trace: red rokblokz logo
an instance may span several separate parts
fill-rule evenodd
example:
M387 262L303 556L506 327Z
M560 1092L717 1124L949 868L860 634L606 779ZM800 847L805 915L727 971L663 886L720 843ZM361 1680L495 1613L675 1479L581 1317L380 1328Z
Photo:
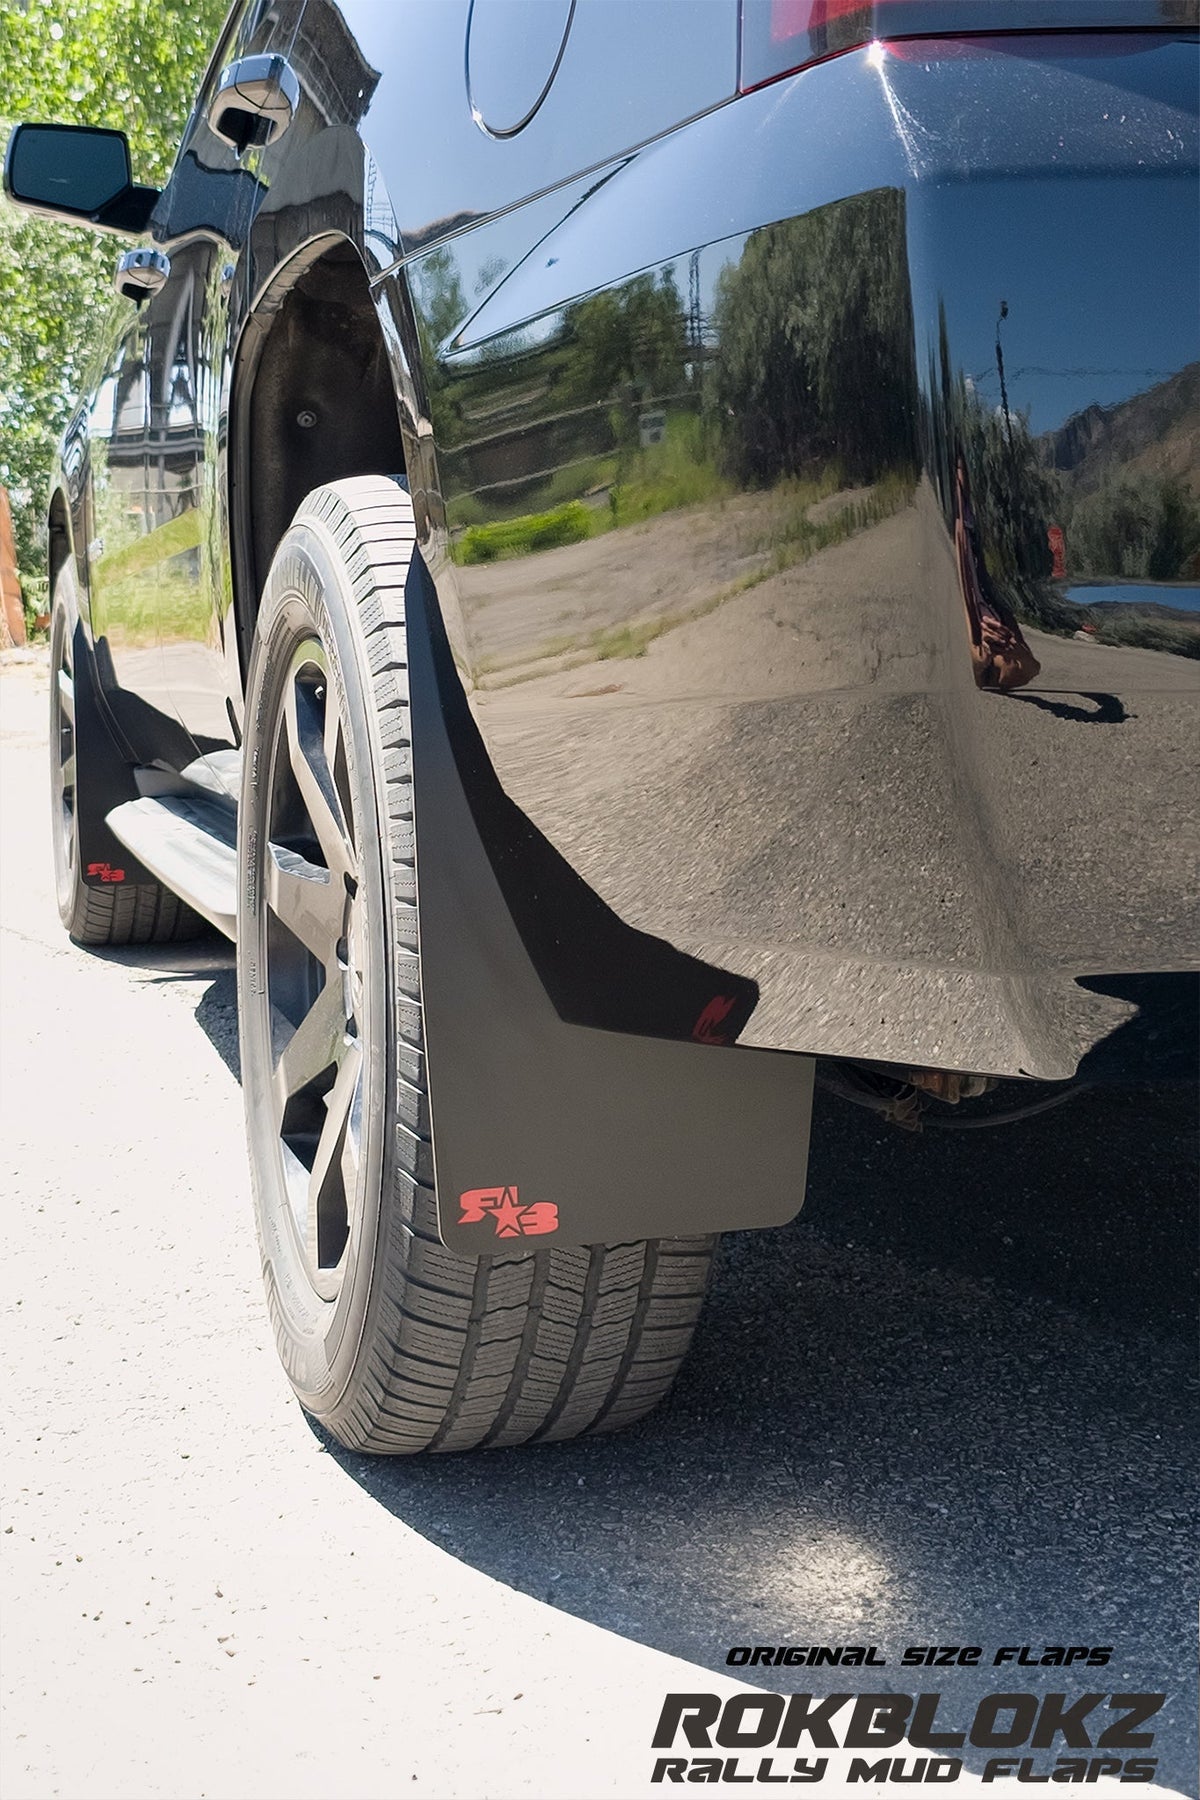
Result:
M517 1186L504 1186L469 1190L460 1195L460 1225L477 1224L489 1218L494 1222L496 1235L501 1238L512 1238L552 1233L558 1229L558 1210L556 1205L544 1202L525 1205L520 1202Z

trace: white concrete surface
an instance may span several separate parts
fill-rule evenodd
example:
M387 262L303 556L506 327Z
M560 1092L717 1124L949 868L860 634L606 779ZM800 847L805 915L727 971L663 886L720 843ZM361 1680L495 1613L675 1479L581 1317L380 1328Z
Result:
M70 945L54 914L46 823L43 664L23 662L0 669L0 893L3 1001L0 1184L5 1199L4 1348L3 1676L6 1716L0 1787L6 1800L233 1800L451 1800L649 1795L651 1732L666 1690L739 1686L515 1591L444 1551L377 1501L317 1443L277 1366L260 1292L236 1079L194 1013L216 986L228 991L229 951L220 945L100 957ZM495 1534L537 1534L539 1495L534 1462L524 1503L497 1508ZM833 1771L819 1792L844 1791Z

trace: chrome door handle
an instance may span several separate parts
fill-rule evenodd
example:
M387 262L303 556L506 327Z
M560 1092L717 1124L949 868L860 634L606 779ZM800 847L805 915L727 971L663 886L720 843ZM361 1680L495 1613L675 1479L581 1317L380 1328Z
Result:
M170 259L163 253L153 248L138 248L124 253L119 257L113 279L114 289L123 297L131 299L138 305L160 292L166 283L170 273Z
M275 143L291 123L300 102L300 82L284 56L275 53L241 58L224 69L208 112L208 123L213 132L241 153L252 146Z

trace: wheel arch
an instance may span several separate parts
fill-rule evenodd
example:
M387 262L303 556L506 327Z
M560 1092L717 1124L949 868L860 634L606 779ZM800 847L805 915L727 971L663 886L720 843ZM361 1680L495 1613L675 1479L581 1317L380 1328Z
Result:
M401 423L401 400L389 355L384 313L356 244L342 233L325 233L296 250L265 285L240 331L234 357L229 420L228 495L231 564L243 670L247 667L262 588L275 551L304 496L319 486L348 477L382 472L407 474L408 462Z
M47 509L47 563L51 594L57 575L74 550L69 504L62 488L56 485L51 493Z

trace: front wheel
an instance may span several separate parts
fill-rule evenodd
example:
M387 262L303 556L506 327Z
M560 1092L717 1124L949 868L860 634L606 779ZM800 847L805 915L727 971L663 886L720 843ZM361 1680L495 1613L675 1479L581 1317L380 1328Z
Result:
M468 1449L614 1429L644 1415L668 1390L686 1352L702 1300L715 1241L708 1237L462 1259L438 1240L422 1032L404 589L416 542L410 500L398 481L368 476L321 487L305 500L279 547L265 585L250 673L239 840L238 976L243 1076L251 1167L268 1299L281 1358L302 1404L348 1448L389 1453Z

